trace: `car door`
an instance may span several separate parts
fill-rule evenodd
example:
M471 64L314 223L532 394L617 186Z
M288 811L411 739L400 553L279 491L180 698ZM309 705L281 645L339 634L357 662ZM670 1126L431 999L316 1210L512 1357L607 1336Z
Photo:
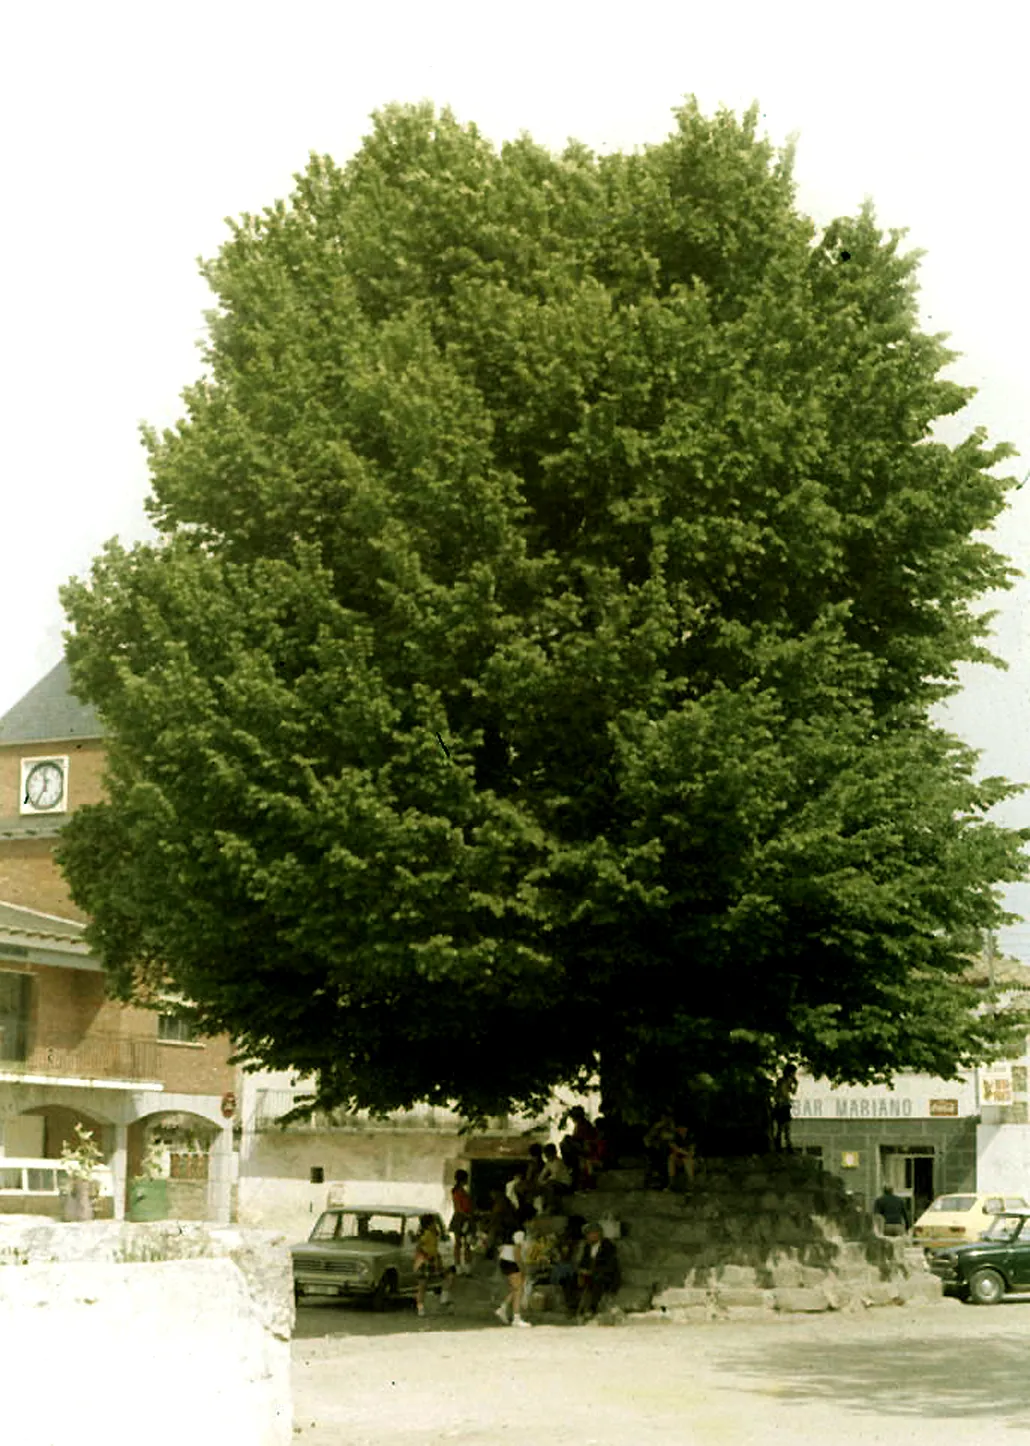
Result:
M1024 1220L1017 1236L1011 1245L1008 1255L1007 1268L1012 1289L1018 1291L1030 1291L1030 1216Z

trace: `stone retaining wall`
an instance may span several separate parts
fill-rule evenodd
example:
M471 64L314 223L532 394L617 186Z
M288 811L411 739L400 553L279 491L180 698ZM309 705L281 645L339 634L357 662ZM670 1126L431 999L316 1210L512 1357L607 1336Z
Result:
M758 1160L705 1161L694 1184L680 1192L643 1190L645 1170L633 1167L603 1172L597 1189L572 1197L569 1210L591 1218L615 1217L623 1231L618 1243L624 1283L616 1302L625 1311L654 1312L669 1320L747 1319L773 1312L813 1312L885 1305L935 1303L941 1299L941 1284L927 1269L922 1253L899 1240L876 1236L869 1215L853 1206L841 1181L807 1158L785 1155Z

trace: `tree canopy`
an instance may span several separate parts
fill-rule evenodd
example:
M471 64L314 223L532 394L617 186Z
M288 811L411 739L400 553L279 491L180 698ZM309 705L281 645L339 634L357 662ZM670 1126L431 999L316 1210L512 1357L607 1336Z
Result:
M1002 920L997 885L1022 876L1021 836L986 817L1011 785L977 778L975 754L932 722L962 660L987 660L977 598L1008 583L1009 567L984 539L1010 485L991 469L1009 453L975 431L954 447L933 439L934 420L960 412L971 393L940 375L953 354L918 325L915 257L865 209L820 231L796 209L790 159L756 134L757 114L704 116L688 102L667 141L630 154L550 153L526 137L499 147L432 106L388 107L345 167L314 155L289 201L241 218L204 272L214 294L201 379L184 391L185 418L165 433L146 432L157 543L106 547L89 576L64 589L75 689L99 708L109 731L108 800L70 818L60 856L116 991L126 999L174 988L193 1001L202 1027L233 1034L247 1059L316 1074L322 1104L381 1109L448 1100L471 1115L540 1103L553 1086L599 1075L610 1102L645 1110L691 1080L749 1078L789 1057L836 1082L886 1079L901 1067L947 1075L997 1048L999 1025L963 972L983 933Z

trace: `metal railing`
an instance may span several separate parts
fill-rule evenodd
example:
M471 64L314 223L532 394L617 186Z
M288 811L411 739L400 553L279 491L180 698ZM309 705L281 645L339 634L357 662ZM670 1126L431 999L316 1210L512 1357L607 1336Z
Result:
M95 1031L73 1045L38 1043L29 1048L20 1059L0 1059L0 1074L18 1074L93 1079L157 1080L158 1076L158 1053L156 1039Z

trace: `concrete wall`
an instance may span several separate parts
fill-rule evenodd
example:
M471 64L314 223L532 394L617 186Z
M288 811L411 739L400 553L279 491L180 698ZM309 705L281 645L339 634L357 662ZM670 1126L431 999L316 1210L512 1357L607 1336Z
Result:
M325 1203L330 1182L340 1182L347 1203L396 1203L422 1205L428 1210L440 1210L448 1219L453 1171L465 1158L466 1142L455 1133L390 1130L350 1131L342 1130L275 1129L256 1132L249 1138L246 1158L241 1158L238 1182L238 1217L240 1224L281 1230L293 1239L304 1239ZM311 1184L311 1168L322 1169L323 1184Z
M1001 1192L1022 1195L1030 1201L1030 1126L1009 1124L1001 1125L980 1124L977 1128L977 1149L979 1160L980 1189L996 1189Z
M0 1357L4 1365L4 1439L44 1443L99 1442L129 1436L155 1446L181 1446L182 1438L228 1446L287 1446L292 1440L289 1344L293 1321L292 1279L286 1242L273 1236L192 1226L94 1224L55 1226L25 1219L0 1223ZM58 1391L16 1390L15 1383L37 1382L47 1361L60 1363ZM117 1368L117 1400L96 1384L111 1378L112 1362Z

